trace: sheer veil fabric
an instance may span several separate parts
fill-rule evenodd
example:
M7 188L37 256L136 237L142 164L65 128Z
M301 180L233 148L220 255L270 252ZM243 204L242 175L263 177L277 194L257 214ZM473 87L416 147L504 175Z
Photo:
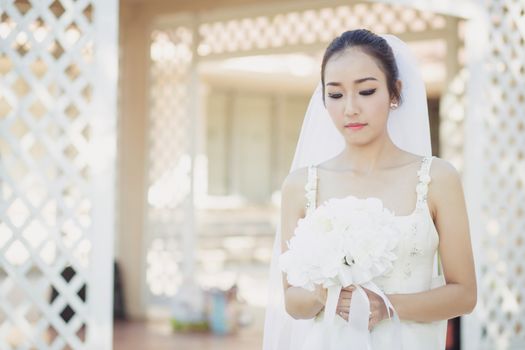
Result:
M402 82L402 104L397 108L390 111L387 128L392 141L400 148L406 151L423 156L431 156L431 143L429 122L425 88L416 59L410 51L408 45L393 35L381 35L391 47L395 57L399 72L399 78ZM284 295L282 279L282 274L278 265L278 259L281 253L281 231L278 223L276 232L270 269L268 301L264 329L263 350L297 350L302 347L302 343L314 320L295 320L286 313L284 305ZM344 149L344 140L333 124L323 104L322 95L322 88L319 83L311 98L302 126L290 172L309 165L316 165L339 154Z

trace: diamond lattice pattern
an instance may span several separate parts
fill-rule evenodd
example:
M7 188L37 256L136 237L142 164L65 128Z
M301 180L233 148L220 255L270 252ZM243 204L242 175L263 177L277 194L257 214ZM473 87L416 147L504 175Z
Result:
M55 1L38 1L38 7L28 1L3 2L0 14L0 116L0 301L0 349L84 349L86 342L87 308L86 302L87 274L91 246L88 232L91 225L91 200L87 189L90 179L90 171L87 157L91 128L89 114L92 102L93 77L90 73L93 60L93 31L92 14L94 7L92 1Z
M416 10L403 6L379 3L359 3L355 4L287 12L273 15L248 17L236 19L222 20L211 20L199 25L199 33L202 40L198 43L198 55L203 56L226 53L304 45L328 42L341 33L349 29L363 27L368 28L378 33L415 33L443 29L446 25L445 17L431 12Z
M487 106L483 121L483 128L485 135L483 154L483 200L482 213L485 232L481 239L481 277L479 283L480 299L478 303L481 326L481 337L488 348L498 349L521 348L525 342L525 263L523 259L525 248L525 52L525 2L518 0L499 1L485 1L490 20L489 26L489 55L486 66L490 85L487 89Z
M180 26L172 30L155 30L151 37L151 55L150 116L148 159L148 185L147 198L148 202L147 221L146 279L150 295L153 299L174 295L181 280L181 242L184 231L191 220L188 211L191 206L191 161L192 123L190 106L192 95L190 84L190 72L193 56L192 50L193 36L191 28L184 26Z

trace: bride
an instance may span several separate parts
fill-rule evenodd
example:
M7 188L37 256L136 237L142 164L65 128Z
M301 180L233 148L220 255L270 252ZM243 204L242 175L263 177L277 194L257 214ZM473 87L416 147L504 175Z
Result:
M302 128L291 172L282 185L281 221L277 231L270 277L270 294L265 323L264 350L364 349L445 350L446 320L472 311L476 303L476 282L467 213L460 178L454 167L444 160L431 156L430 137L425 89L415 61L404 42L391 35L379 36L367 30L361 29L345 32L331 42L324 54L321 69L321 83L312 97ZM352 298L357 291L354 285L343 288L337 300L336 315L329 331L333 340L330 346L322 339L327 330L321 326L328 293L320 285L313 291L291 286L278 267L278 257L285 251L299 220L331 198L353 198L364 201L374 198L394 213L396 223L402 235L396 250L397 257L390 272L373 280L387 298L388 308L381 296L364 288L369 301L368 346L357 345L348 332L348 320L352 313Z

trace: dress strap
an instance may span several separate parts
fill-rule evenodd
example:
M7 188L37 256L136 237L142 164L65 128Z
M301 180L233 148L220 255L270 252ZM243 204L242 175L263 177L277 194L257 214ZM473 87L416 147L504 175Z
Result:
M425 156L422 161L421 168L417 173L418 177L418 183L416 187L417 199L417 204L419 208L426 203L428 190L428 185L431 181L430 172L430 168L432 161L434 157L432 156Z
M307 215L316 208L317 204L317 188L318 180L317 171L317 167L311 164L308 168L308 177L307 182L305 188L306 193L305 196L307 200L306 207L306 213Z

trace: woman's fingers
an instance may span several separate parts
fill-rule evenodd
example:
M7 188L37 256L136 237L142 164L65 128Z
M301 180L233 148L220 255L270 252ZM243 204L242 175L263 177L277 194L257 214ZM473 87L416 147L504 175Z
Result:
M370 303L369 330L372 330L375 326L377 324L385 318L388 318L386 307L383 300L380 296L373 292L363 287L367 295ZM336 310L337 314L345 320L348 321L352 296L355 286L352 285L342 289L339 298Z
M340 294L338 302L344 301L348 301L349 302L352 298L352 293L350 292L346 292L344 291Z
M349 309L351 304L351 300L347 299L348 300L340 300L337 305L338 308L343 308L348 310Z
M337 310L346 312L347 313L349 312L351 303L351 298L345 298L343 299L339 299L337 306Z
M352 296L353 291L355 290L355 286L348 286L350 287L343 288L340 293L336 310L337 310L338 315L342 317L346 320L348 320L348 315L350 307Z
M373 310L377 310L385 307L384 304L383 300L372 299L368 299L370 300L370 309Z
M381 321L386 313L384 303L381 297L375 293L365 288L363 288L368 297L370 304L369 326L368 327L370 331L375 327L375 325ZM346 308L347 306L349 311L350 304L353 290L354 291L356 287L352 285L342 289L341 294L338 305L338 315L348 321L348 313ZM343 306L341 310L339 310L339 306Z
M338 307L344 307L348 309L350 306L351 301L352 297L352 293L347 291L342 291L339 297L338 303Z
M343 298L348 299L352 297L353 292L351 291L346 290L342 290L339 297L340 299Z
M339 297L339 299L351 299L352 295L352 292L342 291Z
M337 315L344 319L346 321L348 321L349 314L348 310L338 308L336 311Z
M373 316L380 321L386 312L386 307L384 302L382 298L377 294L365 288L363 288L365 291L368 297L370 304L370 309Z
M368 330L371 331L375 326L377 322L375 318L371 316L371 318L369 320Z
M346 291L353 292L355 290L355 286L353 285L352 285L342 288L342 291Z

